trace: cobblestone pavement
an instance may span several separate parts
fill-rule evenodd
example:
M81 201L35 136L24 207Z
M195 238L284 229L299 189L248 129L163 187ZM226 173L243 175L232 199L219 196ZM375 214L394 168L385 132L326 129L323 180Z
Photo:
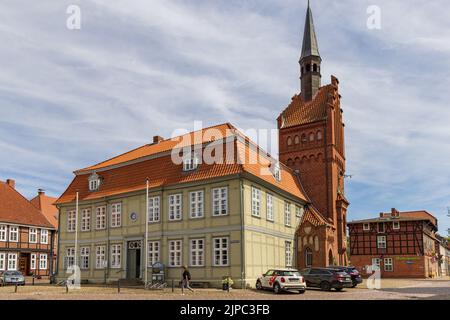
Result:
M41 284L33 286L29 285L17 288L17 294L14 286L0 287L0 300L20 299L25 300L38 300L42 299L55 300L145 300L222 300L273 300L277 299L286 300L363 300L408 299L439 299L450 300L450 280L443 279L431 280L402 280L391 279L382 281L382 288L378 290L368 290L365 283L354 289L348 289L341 292L324 292L317 289L308 289L305 294L287 293L277 295L269 291L239 290L235 289L228 293L218 289L197 289L194 293L188 292L183 296L179 287L172 292L170 288L163 291L152 291L140 289L122 288L119 294L117 288L109 287L82 286L81 290L74 290L67 293L64 287Z

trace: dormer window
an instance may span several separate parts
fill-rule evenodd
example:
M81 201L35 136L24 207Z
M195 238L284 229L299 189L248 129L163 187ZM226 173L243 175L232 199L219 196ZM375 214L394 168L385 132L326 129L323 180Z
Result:
M191 171L197 169L198 166L200 161L199 162L199 157L194 153L190 153L186 155L183 160L183 171Z
M89 178L89 191L96 191L99 189L101 181L100 176L95 173L93 173Z
M276 163L271 165L271 170L274 177L277 181L281 181L281 171L279 162Z

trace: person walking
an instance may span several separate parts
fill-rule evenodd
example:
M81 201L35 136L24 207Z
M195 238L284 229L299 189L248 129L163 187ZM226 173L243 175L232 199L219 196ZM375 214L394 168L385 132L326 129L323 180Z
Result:
M194 291L190 286L191 275L189 271L187 266L183 266L182 280L182 291L184 295L184 291L183 289L186 288L192 292L194 292Z

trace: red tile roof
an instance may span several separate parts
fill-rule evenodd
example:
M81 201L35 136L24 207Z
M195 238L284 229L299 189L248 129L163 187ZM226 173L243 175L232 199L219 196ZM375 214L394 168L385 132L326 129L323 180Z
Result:
M255 156L259 147L254 144L246 137L231 125L227 123L187 134L177 138L166 140L154 145L147 145L101 163L75 172L76 176L65 192L57 200L56 204L70 203L75 201L76 194L78 190L80 200L90 200L146 189L146 179L149 178L150 188L154 188L223 177L242 173L246 173L259 178L304 201L307 199L294 172L281 164L281 181L277 181L270 172L269 169L272 164L268 157L258 157L256 163L247 162L250 156ZM202 134L198 142L203 143L203 148L211 142L234 136L232 142L220 141L219 146L232 143L232 149L224 147L220 160L233 159L232 164L225 161L216 161L211 164L203 163L195 170L191 172L183 172L181 164L173 164L170 152L180 141L184 141L183 146L191 146L198 145L194 141L190 141L186 138L193 138L197 132ZM88 191L88 176L94 171L103 179L99 190L94 192ZM218 134L214 137L208 136L211 132L206 129L211 129ZM232 154L227 151L233 150Z
M40 192L36 197L29 201L33 204L33 205L43 213L47 219L53 226L56 230L58 227L58 210L56 206L53 204L56 202L57 198L46 196L44 192Z
M295 95L292 100L289 106L280 114L279 118L281 118L281 128L286 128L318 121L325 120L327 116L327 104L333 97L336 89L334 85L332 84L321 87L313 99L308 102L304 102L301 95Z
M404 221L428 221L432 223L436 228L438 222L436 218L425 210L421 210L419 211L398 212L400 217L393 217L391 213L382 213L383 217L353 221L349 222L348 224L368 223L371 222L381 222L397 220Z
M52 224L47 219L41 212L16 190L4 182L0 181L0 223L6 223L26 225L49 228L53 228Z

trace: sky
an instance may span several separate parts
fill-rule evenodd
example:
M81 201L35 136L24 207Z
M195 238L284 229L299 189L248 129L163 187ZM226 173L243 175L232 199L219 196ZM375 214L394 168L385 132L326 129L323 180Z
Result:
M204 127L229 122L241 129L276 129L276 118L299 90L299 60L307 0L194 0L116 0L49 1L3 0L0 4L0 180L15 179L19 191L31 199L41 187L50 195L59 197L73 178L73 171L94 164L152 141L154 134L169 138L176 129L192 130L196 121L202 121ZM332 74L339 78L345 122L347 173L353 177L346 180L346 195L350 202L348 221L373 217L394 207L401 211L425 209L438 217L441 235L450 227L450 219L446 215L450 202L450 111L448 91L450 87L450 13L447 0L342 0L312 0L311 4L322 60L322 84L328 84ZM81 11L81 29L67 28L67 7L78 5ZM367 28L367 20L372 16L366 11L371 4L380 8L380 29ZM276 157L277 146L266 147Z

